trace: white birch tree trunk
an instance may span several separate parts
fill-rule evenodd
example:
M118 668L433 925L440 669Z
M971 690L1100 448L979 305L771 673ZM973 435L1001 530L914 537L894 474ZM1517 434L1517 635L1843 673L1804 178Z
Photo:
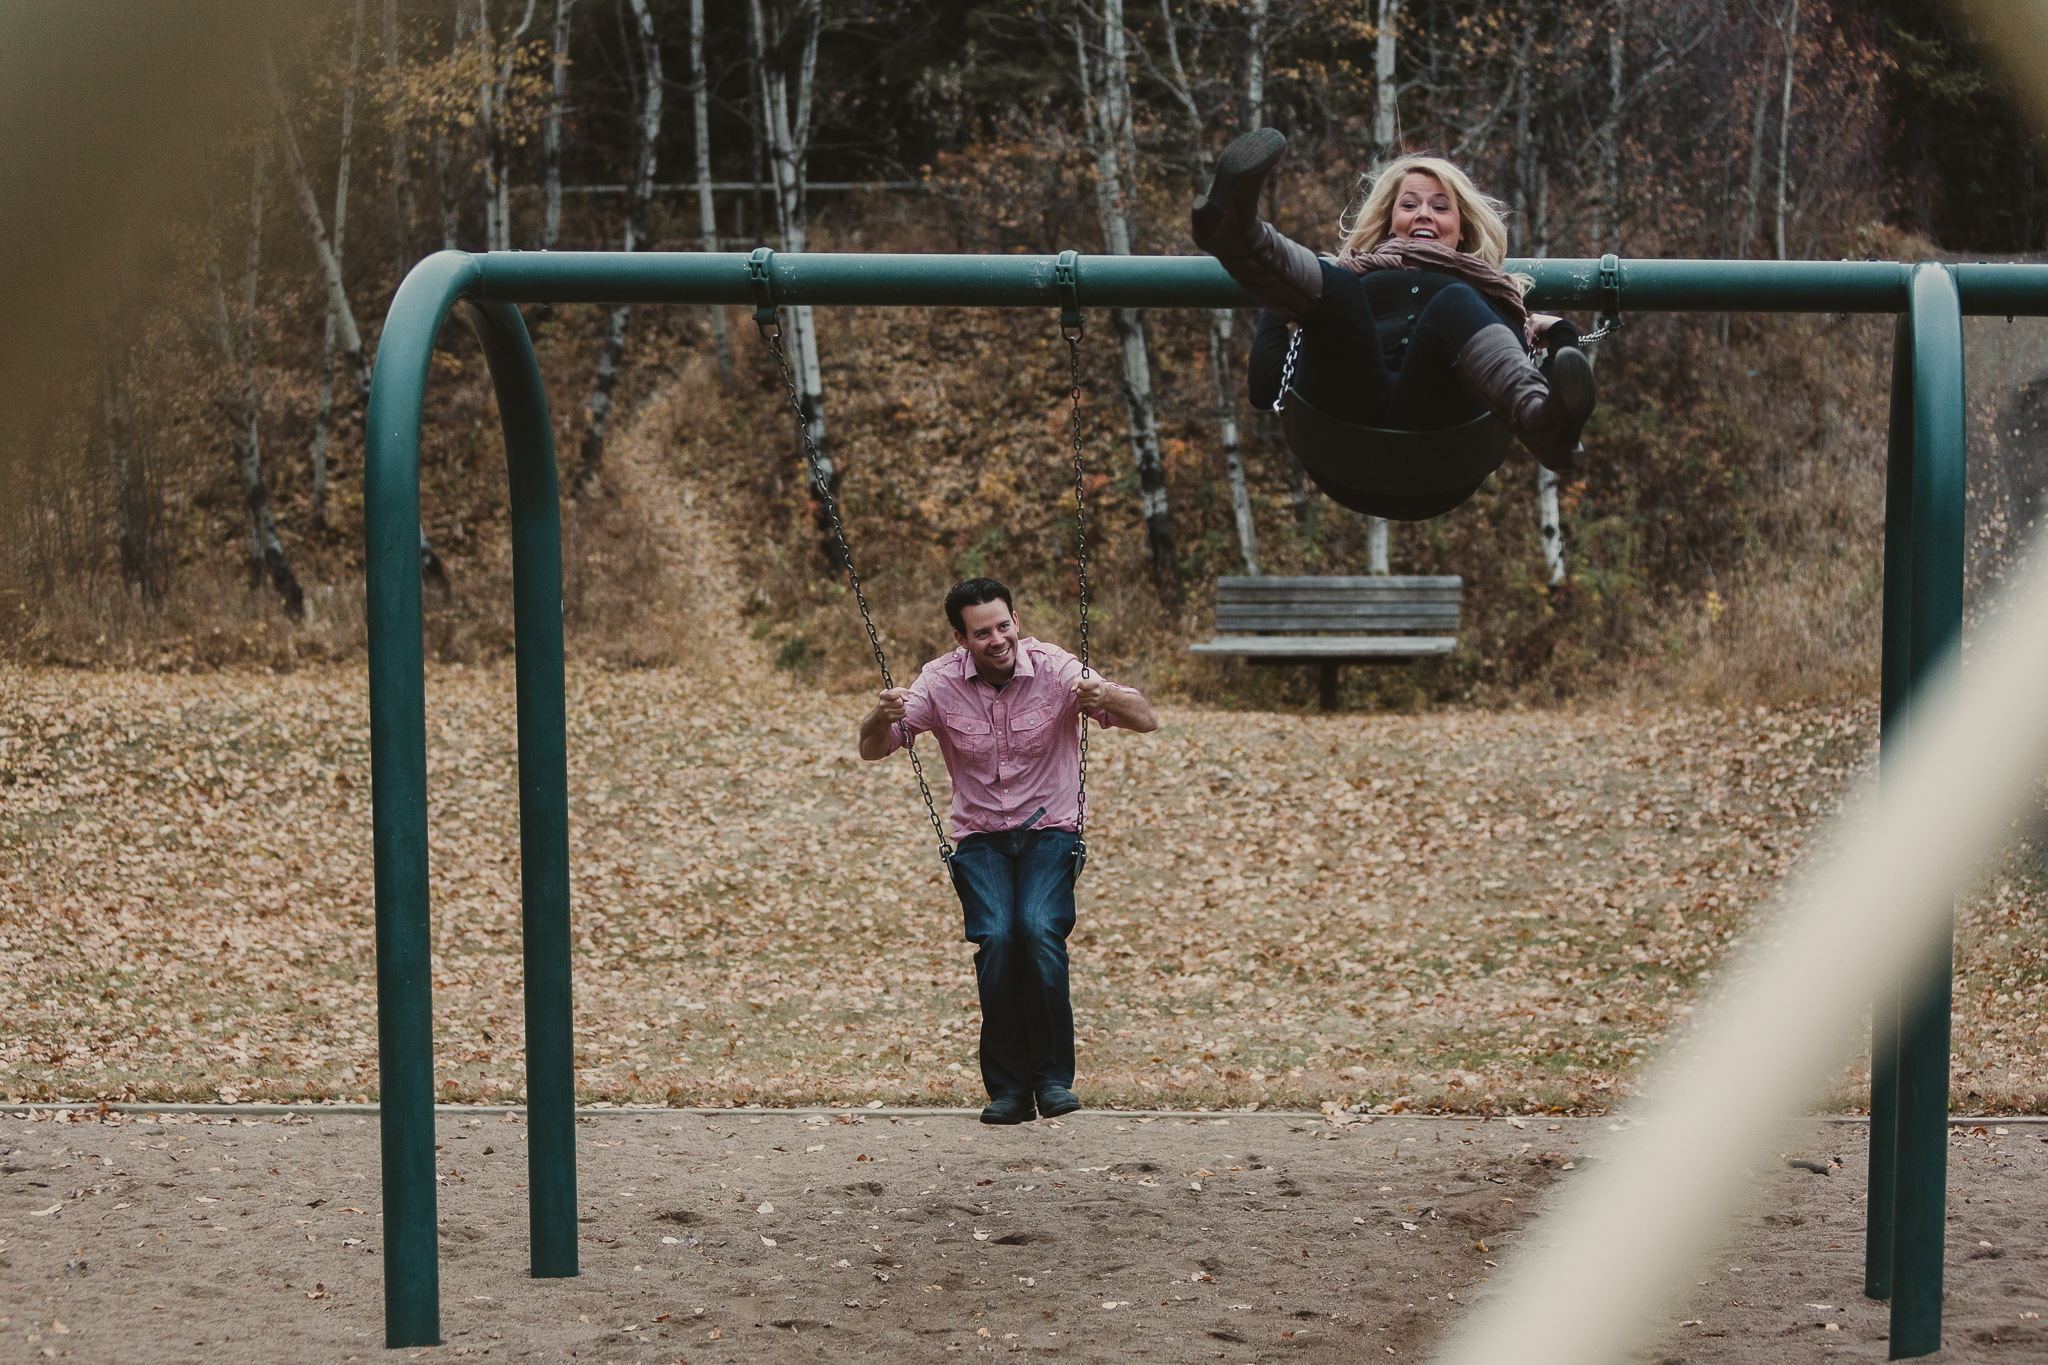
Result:
M1246 478L1231 362L1234 315L1230 309L1218 309L1211 313L1210 347L1214 382L1220 409L1220 436L1229 491L1244 570L1248 576L1259 576L1263 573L1257 531Z
M497 121L494 116L492 73L496 64L488 8L489 0L475 0L476 20L473 32L478 76L476 103L477 112L476 133L482 154L480 159L484 178L484 243L486 251L498 249L499 223L497 208L498 195ZM464 0L457 0L458 11Z
M321 370L312 453L312 518L316 525L325 524L329 442L333 408L337 320L331 299L324 324ZM354 22L347 79L343 93L335 198L332 249L338 265L343 261L354 109L360 70L365 0L355 0Z
M1102 57L1099 83L1091 78L1087 40L1078 21L1075 27L1078 70L1084 98L1093 116L1088 122L1098 209L1110 255L1132 254L1136 153L1122 0L1105 0L1102 13ZM1112 312L1121 344L1123 396L1155 581L1164 603L1178 608L1183 598L1152 386L1149 343L1142 310L1119 308Z
M1548 586L1553 589L1560 587L1566 578L1559 491L1561 480L1555 472L1539 465L1537 480L1539 531ZM1548 256L1548 168L1539 166L1537 172L1537 207L1534 253L1539 259ZM1526 99L1526 75L1523 87Z
M715 203L712 189L709 114L709 80L704 48L705 30L704 0L691 0L690 29L697 194L702 249L707 252L718 251ZM709 308L721 384L730 384L734 377L733 357L725 310L721 304Z
M637 122L621 250L630 252L639 248L653 191L665 90L658 38L647 0L630 0L639 57L635 96ZM631 308L621 305L610 309L590 400L576 488L579 498L597 490L601 479L608 428Z
M1270 0L1253 0L1248 21L1245 127L1252 130L1266 125L1266 73L1271 45ZM1299 526L1307 521L1314 491L1305 468L1289 448L1287 458L1293 477L1289 500L1293 520ZM1276 426L1272 413L1257 416L1262 428L1270 437Z
M387 119L396 238L402 268L409 268L415 249L412 235L415 213L415 203L411 172L411 152L406 118L402 106L387 112ZM401 43L397 20L397 0L383 0L383 63L389 93L395 97L402 84Z
M544 187L544 209L541 242L542 250L553 250L559 243L562 212L562 182L561 178L562 124L566 106L571 20L575 0L556 0L551 39L551 102L543 131Z
M347 295L334 242L329 236L314 190L301 155L273 57L266 46L262 54L263 71L278 115L280 135L299 203L306 218L336 329L336 339L341 355L350 361L357 400L367 402L373 370ZM423 576L448 592L448 576L422 525L419 550Z
M1562 585L1566 578L1561 522L1558 475L1548 468L1539 466L1537 481L1540 533L1548 584L1553 589Z
M1252 0L1249 10L1247 38L1248 42L1246 73L1246 107L1245 130L1252 130L1264 126L1265 112L1265 86L1266 64L1270 39L1267 25L1270 11L1270 0Z
M1603 193L1594 199L1593 253L1597 255L1609 241L1619 243L1622 215L1619 148L1621 115L1624 99L1624 62L1629 0L1615 0L1615 18L1609 34L1608 59L1609 111L1603 142ZM1603 225L1611 234L1611 238L1603 233ZM1604 223L1601 211L1604 202Z
M1557 474L1546 467L1539 466L1537 481L1540 541L1544 558L1547 585L1554 590L1564 585L1567 577L1562 528L1559 489L1562 481ZM1548 179L1546 169L1539 175L1537 257L1546 257L1548 253ZM1590 347L1589 363L1597 357L1598 341Z
M1777 260L1788 260L1787 224L1789 197L1789 143L1796 68L1796 39L1800 16L1800 0L1790 0L1784 28L1784 68L1779 137L1777 155L1777 193L1775 223L1775 241Z
M359 394L367 398L371 375L370 363L348 299L338 257L328 231L297 142L284 92L268 48L263 51L263 68L275 106L288 169L307 222L337 330L337 342L343 355L350 361Z
M806 166L812 123L814 80L822 16L819 0L800 0L791 24L804 24L803 46L793 84L785 53L790 30L768 23L771 13L761 0L749 0L751 27L761 88L759 95L780 237L785 251L800 252L807 248ZM787 352L795 363L797 384L808 436L826 487L836 493L842 477L828 443L822 391L822 373L812 306L800 305L783 310Z
M461 230L454 151L449 120L444 117L436 120L432 146L439 213L444 249L456 249ZM459 55L471 37L470 0L454 0L454 8L451 56Z
M1375 56L1376 101L1374 139L1380 158L1385 159L1390 155L1398 139L1398 84L1396 78L1397 37L1401 0L1378 0L1378 9Z
M1237 441L1235 391L1233 383L1228 404L1229 425L1225 432L1226 468L1232 482L1233 509L1239 524L1240 543L1248 575L1259 576L1263 571L1243 466L1241 442ZM1266 66L1269 43L1268 26L1270 0L1253 0L1249 8L1245 95L1246 101L1246 130L1264 127ZM1226 324L1221 331L1227 356L1231 328Z
M538 0L527 0L520 22L503 42L497 40L489 25L485 0L479 0L478 44L485 61L482 68L492 75L480 91L481 127L486 145L486 209L488 250L510 250L509 163L511 140L506 107L507 95L519 54L519 45L534 16Z
M1234 318L1233 310L1221 309L1211 311L1209 345L1222 451L1245 574L1258 577L1261 573L1258 541L1245 475L1234 385L1230 360ZM1193 162L1198 181L1206 182L1210 175L1210 163L1205 144L1206 122L1179 54L1178 27L1169 0L1159 0L1169 60L1169 79L1186 115Z
M1374 135L1377 156L1383 165L1398 151L1398 92L1397 69L1398 31L1401 0L1378 0L1375 46L1376 101ZM1389 572L1390 528L1385 518L1367 515L1365 539L1368 573L1383 576Z

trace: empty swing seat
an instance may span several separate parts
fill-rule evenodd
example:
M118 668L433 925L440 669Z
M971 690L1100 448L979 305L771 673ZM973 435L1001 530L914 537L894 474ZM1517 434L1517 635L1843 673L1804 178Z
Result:
M1462 578L1458 576L1221 577L1216 580L1215 638L1188 646L1196 654L1234 656L1261 665L1313 664L1319 666L1321 709L1337 708L1337 670L1342 664L1404 662L1453 652L1461 614Z
M1329 416L1291 387L1285 390L1281 422L1290 448L1318 487L1332 500L1352 510L1393 520L1418 521L1441 515L1464 503L1506 459L1513 437L1509 429L1489 412L1438 431L1412 431L1364 427Z

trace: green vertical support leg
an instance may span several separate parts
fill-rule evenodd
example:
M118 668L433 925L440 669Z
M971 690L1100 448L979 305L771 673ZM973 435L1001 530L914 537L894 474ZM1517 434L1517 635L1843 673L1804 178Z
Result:
M386 1347L436 1346L440 1341L439 1321L423 652L419 550L419 445L424 395L435 337L454 299L477 280L476 266L465 254L442 253L416 266L398 290L383 334L366 418L365 521L378 1011L379 1097Z
M558 475L544 385L521 314L512 303L471 303L468 310L493 376L506 443L511 499L515 612L517 720L526 1040L531 1274L536 1278L578 1275L572 1006L571 997L564 656Z
M1959 659L1964 558L1964 496L1966 483L1963 339L1959 298L1952 275L1941 265L1922 264L1910 276L1913 389L1911 684L1916 693L1937 673L1954 667ZM1945 1247L1946 1170L1953 926L1952 913L1937 950L1901 992L1897 1058L1897 1131L1890 1358L1920 1357L1940 1349Z
M380 346L368 412L365 487L383 1194L386 1345L393 1348L434 1345L440 1342L422 624L419 567L419 450L422 410L434 342L450 308L480 284L473 257L445 251L414 267L395 297ZM569 966L565 714L558 493L552 435L541 377L522 321L512 304L472 304L472 319L494 379L506 438L513 520L524 942L526 961L532 1273L537 1276L576 1275L573 1073Z
M1910 692L1911 664L1912 489L1913 471L1913 334L1909 315L1902 313L1896 321L1888 441L1883 579L1880 763ZM1869 1158L1867 1187L1865 1294L1872 1299L1891 1298L1896 1167L1898 986L1895 981L1882 989L1873 1004Z

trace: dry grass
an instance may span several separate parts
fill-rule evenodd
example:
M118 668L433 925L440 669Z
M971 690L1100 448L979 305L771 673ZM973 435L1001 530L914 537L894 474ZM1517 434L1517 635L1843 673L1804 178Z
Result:
M1723 609L1643 677L1688 697L1497 709L1323 717L1176 707L1164 733L1103 744L1094 849L1074 951L1087 1092L1099 1101L1220 1106L1346 1100L1390 1107L1602 1109L1624 1096L1871 755L1873 705L1746 700L1837 687L1868 697L1850 661L1875 654L1869 589L1847 553L1838 566L1732 579ZM859 765L848 740L868 682L848 604L798 564L763 570L778 536L759 537L734 486L787 453L715 446L702 428L702 369L647 404L622 451L608 499L570 514L569 593L577 633L570 687L579 1075L586 1098L700 1103L973 1099L975 999L956 909L917 826L902 764ZM0 958L6 965L0 1088L19 1095L306 1098L375 1093L364 688L353 664L194 672L10 670L0 749ZM521 1049L511 679L496 645L510 589L467 618L442 611L442 658L429 676L438 1069L451 1098L496 1099L519 1093ZM2048 987L2043 877L2023 845L1966 905L1958 956L1958 1092L1967 1106L2036 1111L2048 1103L2040 1021ZM1175 628L1138 584L1125 539L1096 640L1113 672ZM1776 509L1819 545L1873 490L1815 479ZM911 666L941 643L915 592L878 592L886 636ZM1027 587L1024 611L1064 641L1068 608L1053 584ZM1853 1070L1826 1102L1857 1103Z
M1734 946L1870 746L1870 712L1675 708L1315 718L1173 710L1163 733L1102 745L1098 823L1074 949L1086 1093L1098 1101L1223 1105L1336 1101L1467 1109L1600 1108L1618 1101ZM376 1092L364 698L353 671L326 668L279 676L11 673L0 839L7 1018L4 1090L20 1096L313 1098ZM579 1080L586 1100L967 1102L975 1095L973 986L954 906L916 824L901 765L859 765L847 743L857 709L742 662L733 674L573 669L570 700ZM430 679L438 1072L450 1098L500 1100L521 1089L516 838L509 669L435 668ZM2015 863L1969 905L1959 971L1958 1084L1967 1104L2048 1105L2040 1029L2048 982L2040 875Z

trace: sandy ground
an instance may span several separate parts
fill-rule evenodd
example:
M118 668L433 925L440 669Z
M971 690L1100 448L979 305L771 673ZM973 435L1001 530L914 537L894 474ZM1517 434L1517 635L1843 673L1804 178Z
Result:
M917 1359L1027 1351L1079 1360L1247 1361L1419 1357L1525 1253L1522 1232L1556 1187L1569 1188L1627 1128L1613 1119L1381 1119L1340 1127L1309 1113L1158 1117L1097 1111L1017 1129L985 1129L967 1115L616 1112L585 1118L579 1148L583 1275L573 1281L527 1279L523 1122L500 1113L444 1114L441 1122L443 1354L629 1362ZM378 1155L375 1119L348 1115L83 1121L0 1117L0 1359L179 1362L370 1360L382 1356ZM1863 1128L1856 1124L1788 1128L1788 1155L1842 1163L1826 1177L1772 1163L1688 1301L1666 1312L1653 1362L1883 1360L1885 1308L1861 1298ZM1946 1361L2039 1359L2047 1354L2048 1126L2015 1124L1954 1133Z

